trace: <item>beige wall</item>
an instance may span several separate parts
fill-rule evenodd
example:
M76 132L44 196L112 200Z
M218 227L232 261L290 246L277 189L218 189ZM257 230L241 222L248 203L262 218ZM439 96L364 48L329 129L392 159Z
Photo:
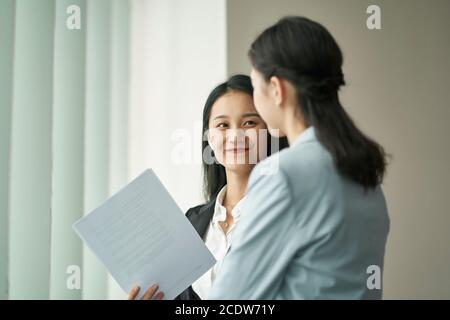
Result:
M384 298L389 299L431 298L450 299L450 217L448 208L450 172L450 154L446 125L450 118L449 96L450 92L450 43L449 39L450 21L450 0L421 1L409 0L374 1L352 0L339 1L295 0L227 0L227 62L229 74L240 72L248 73L250 67L247 57L247 51L250 43L259 32L285 15L302 15L318 21L327 27L340 44L344 54L344 71L348 85L343 91L341 96L345 107L362 129L382 144L393 156L384 186L391 219L391 230L388 241L384 277ZM380 4L382 16L382 30L367 30L366 25L366 8L371 4Z

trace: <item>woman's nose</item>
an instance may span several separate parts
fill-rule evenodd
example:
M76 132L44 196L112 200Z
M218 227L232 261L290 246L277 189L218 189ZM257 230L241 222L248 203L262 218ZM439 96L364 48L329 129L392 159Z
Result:
M226 133L227 137L227 141L231 143L231 142L235 143L244 142L246 134L245 135L245 130L240 128L231 128L233 129L228 129Z

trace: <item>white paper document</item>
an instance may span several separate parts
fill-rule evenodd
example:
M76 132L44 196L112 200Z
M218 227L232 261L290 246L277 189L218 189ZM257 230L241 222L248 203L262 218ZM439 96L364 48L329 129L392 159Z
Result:
M136 285L142 287L137 298L143 295L150 285L157 283L165 295L165 299L173 299L213 266L216 261L198 234L153 171L148 169L122 189L108 199L100 206L76 222L73 227L84 242L93 252L104 265L124 291L125 295Z

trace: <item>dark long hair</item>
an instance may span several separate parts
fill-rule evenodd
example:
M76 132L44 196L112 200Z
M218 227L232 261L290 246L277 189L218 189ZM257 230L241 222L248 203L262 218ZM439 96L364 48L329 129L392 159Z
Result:
M340 48L330 33L320 24L303 17L285 17L278 22L261 33L252 44L248 54L254 68L260 72L267 81L274 75L287 80L295 86L300 111L307 126L314 126L318 139L330 153L339 172L345 176L367 188L374 188L382 182L386 168L386 155L382 147L359 130L342 106L338 97L339 88L345 84L342 68L343 58Z
M231 91L238 91L247 94L251 97L253 96L253 88L251 82L250 77L246 75L233 75L225 82L220 84L212 90L207 99L204 107L203 114L202 145L203 182L203 193L206 201L210 201L214 199L222 188L227 184L225 168L215 160L211 162L206 160L205 154L208 153L209 144L206 138L206 134L209 127L209 120L212 107L217 100L222 96ZM287 138L276 138L268 134L267 141L267 147L268 155L270 155L272 151L278 151L288 146ZM273 150L272 146L276 139L278 142L278 150Z

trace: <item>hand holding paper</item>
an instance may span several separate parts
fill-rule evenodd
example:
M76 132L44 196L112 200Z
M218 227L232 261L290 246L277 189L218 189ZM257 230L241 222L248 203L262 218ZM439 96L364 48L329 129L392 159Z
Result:
M130 292L137 284L141 289L136 298L141 297L150 286L157 283L167 299L173 299L178 295L215 264L215 260L197 233L151 169L145 171L138 177L96 209L76 222L73 227L86 244L102 262L125 292Z

